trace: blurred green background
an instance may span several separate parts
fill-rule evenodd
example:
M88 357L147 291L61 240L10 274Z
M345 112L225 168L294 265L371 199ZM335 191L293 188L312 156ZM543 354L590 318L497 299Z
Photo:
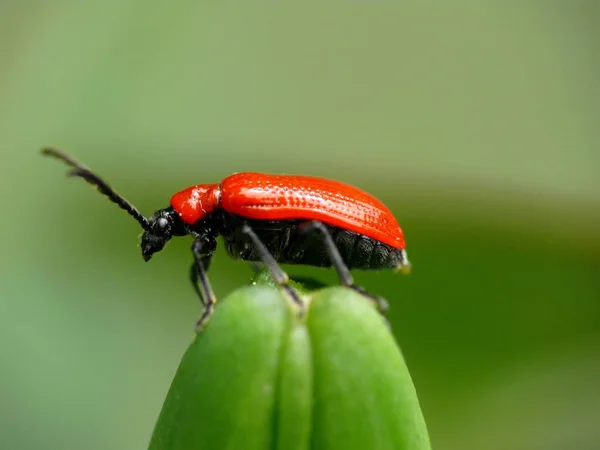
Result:
M370 191L389 205L405 230L414 274L408 278L391 273L355 273L360 284L390 300L390 318L414 378L436 450L600 449L600 107L600 18L598 2L488 2L459 6L414 5L398 0L354 0L219 2L102 1L0 1L0 182L2 207L0 265L0 447L4 449L144 449L178 363L191 338L200 307L187 278L190 256L188 239L174 240L167 250L145 265L138 248L139 225L79 180L65 179L65 166L38 156L39 147L51 144L72 153L103 176L147 214L166 206L172 193L191 184L216 181L235 171L303 173L341 179ZM211 279L220 298L247 281L251 272L246 264L232 261L220 250L212 266ZM335 284L335 274L328 270L286 267L291 274L308 274Z

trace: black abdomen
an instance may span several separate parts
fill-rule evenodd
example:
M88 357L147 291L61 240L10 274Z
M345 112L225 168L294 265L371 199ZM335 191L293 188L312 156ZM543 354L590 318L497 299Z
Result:
M227 250L231 257L249 261L261 261L247 237L235 232L245 223L251 226L254 231L279 263L307 265L322 267L330 267L331 263L321 237L318 232L311 232L305 235L298 233L298 226L305 221L301 220L277 221L267 221L247 219L236 215L226 213L222 216L220 233L224 238ZM346 265L351 269L382 269L399 267L403 261L402 250L394 248L369 237L337 227L326 225Z

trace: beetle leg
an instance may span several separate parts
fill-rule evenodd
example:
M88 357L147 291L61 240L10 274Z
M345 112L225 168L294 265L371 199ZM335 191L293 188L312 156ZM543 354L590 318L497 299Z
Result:
M203 291L202 293L204 283L200 279L199 272L197 268L195 260L190 267L189 278L192 283L194 290L198 296L203 306L207 306L205 301ZM206 272L210 263L210 258L203 257L202 261L204 265L204 272Z
M305 306L298 294L289 284L289 276L281 268L271 253L249 225L246 224L242 226L240 231L249 238L258 254L261 261L271 274L276 283L282 288L283 288L288 295L298 306L300 310L300 317L305 313Z
M216 299L207 275L207 270L210 264L214 252L214 248L205 249L206 240L198 237L193 241L192 250L194 261L191 267L190 275L190 279L196 292L199 296L204 308L203 313L196 326L198 332L204 323L213 312Z
M299 224L298 231L302 234L307 234L313 232L317 232L321 238L332 265L338 274L341 284L351 289L368 298L375 303L377 307L382 314L386 312L388 308L388 304L386 300L381 297L369 293L363 288L355 284L354 280L337 247L334 242L332 237L326 226L321 221L311 221Z

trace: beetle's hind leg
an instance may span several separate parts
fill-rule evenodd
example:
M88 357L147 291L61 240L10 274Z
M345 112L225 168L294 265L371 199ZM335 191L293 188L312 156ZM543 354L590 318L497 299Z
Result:
M299 225L298 230L300 233L305 235L309 233L314 232L320 236L324 246L332 265L338 274L341 284L353 290L366 297L375 303L379 311L383 314L388 310L388 303L384 298L369 293L363 288L355 284L354 280L337 247L334 242L332 237L326 226L321 221L309 221Z
M289 284L289 277L281 268L273 256L258 236L249 225L246 224L241 227L239 231L248 238L253 245L256 252L262 263L271 274L274 280L299 307L299 315L302 316L305 311L305 307L304 303L300 298L298 294Z

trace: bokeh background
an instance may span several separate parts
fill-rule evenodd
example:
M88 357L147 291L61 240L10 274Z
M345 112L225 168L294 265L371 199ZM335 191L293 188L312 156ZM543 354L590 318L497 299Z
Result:
M374 193L390 206L405 230L414 272L409 278L390 273L356 273L359 284L390 299L392 324L414 378L436 450L600 449L600 19L598 2L486 2L458 5L413 4L398 0L258 0L250 2L108 0L100 2L64 0L0 1L0 237L0 448L5 449L144 449L179 360L189 342L200 308L188 282L189 240L179 239L146 265L137 246L140 230L134 221L79 180L65 179L65 167L37 154L43 144L64 148L95 169L146 213L166 206L172 193L191 184L216 181L237 170L312 174L342 179ZM220 297L247 282L252 271L219 251L212 267L212 282ZM335 274L327 270L287 267L292 274L307 274L335 284Z

